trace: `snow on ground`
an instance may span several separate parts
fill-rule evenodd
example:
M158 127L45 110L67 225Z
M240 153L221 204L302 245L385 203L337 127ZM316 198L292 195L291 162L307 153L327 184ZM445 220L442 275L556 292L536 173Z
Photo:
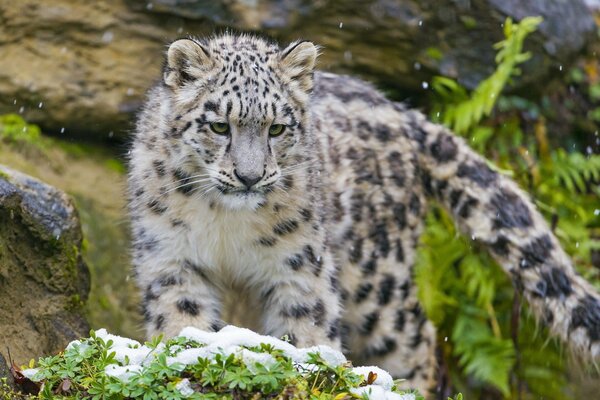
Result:
M172 345L169 349L170 355L167 359L167 363L195 364L199 358L212 358L217 354L227 355L234 354L241 358L250 370L258 363L268 368L276 361L270 354L254 352L243 347L258 347L262 344L267 344L281 351L293 360L296 365L304 370L317 367L309 362L309 354L318 353L327 364L335 367L348 362L342 353L327 346L315 346L307 348L297 348L288 342L269 336L260 335L248 329L228 325L218 332L207 332L191 327L184 328L179 335L202 346L191 348L178 348ZM163 342L153 349L134 340L110 334L104 329L96 330L96 336L106 342L113 341L110 349L116 353L115 358L122 365L110 365L106 367L106 374L126 381L133 375L140 372L159 354L167 350ZM400 395L392 392L393 380L389 373L377 367L353 367L353 372L368 379L369 371L377 375L373 384L352 390L355 394L367 394L371 400L414 400L415 396L411 394ZM192 391L188 380L184 379L178 385L178 390L187 397ZM83 352L87 343L80 341L73 341L66 348L78 347ZM24 376L33 377L37 369L23 370Z

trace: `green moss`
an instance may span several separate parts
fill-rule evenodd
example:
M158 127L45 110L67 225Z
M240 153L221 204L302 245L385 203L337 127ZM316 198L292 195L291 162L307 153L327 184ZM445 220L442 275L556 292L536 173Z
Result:
M435 47L430 47L425 50L427 56L436 61L440 61L443 57L443 53L439 48Z
M74 294L69 297L67 301L66 309L72 311L78 310L83 309L81 308L85 306L85 303L81 298L79 294Z
M104 164L109 169L116 172L121 174L125 174L126 172L126 168L124 164L124 163L119 160L112 158L111 159L107 159Z
M9 143L26 143L42 150L47 144L44 138L42 137L40 128L37 125L29 124L20 116L16 114L8 114L4 115L0 115L0 139Z

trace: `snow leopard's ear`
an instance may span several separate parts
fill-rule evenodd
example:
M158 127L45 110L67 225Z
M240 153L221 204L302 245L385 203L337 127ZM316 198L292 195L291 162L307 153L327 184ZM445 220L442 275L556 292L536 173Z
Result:
M165 84L173 88L179 87L188 82L191 82L206 75L215 65L214 61L210 56L206 48L196 41L192 39L178 39L169 46L167 53L166 67L164 71L164 80Z
M279 67L290 82L296 82L301 89L308 92L312 91L313 83L313 72L318 54L318 48L311 41L297 41L292 43L281 52L279 58Z

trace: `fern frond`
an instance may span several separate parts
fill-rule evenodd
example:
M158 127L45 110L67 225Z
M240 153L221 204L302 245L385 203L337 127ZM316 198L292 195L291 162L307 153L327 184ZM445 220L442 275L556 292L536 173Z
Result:
M446 77L435 77L432 82L432 87L441 97L447 99L455 95L453 102L444 104L441 121L458 134L465 134L485 116L490 115L503 89L511 77L520 74L517 65L527 61L531 55L527 52L522 52L523 43L528 34L534 31L542 21L542 17L527 17L517 24L513 24L511 19L506 20L504 28L505 39L494 45L498 51L496 58L497 67L494 73L482 82L478 86L469 97L458 83Z

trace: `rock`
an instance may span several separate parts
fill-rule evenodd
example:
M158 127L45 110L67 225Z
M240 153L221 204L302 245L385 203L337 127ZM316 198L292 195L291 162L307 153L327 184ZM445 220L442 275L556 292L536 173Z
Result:
M70 200L64 193L33 178L0 165L0 341L3 353L8 347L14 360L18 365L26 363L32 358L55 353L63 349L69 341L88 334L89 328L82 311L89 291L90 281L89 272L81 256L82 235L77 213Z
M546 19L526 45L534 56L523 68L524 72L517 85L531 87L544 85L549 74L564 70L595 32L594 21L583 0L419 0L367 0L363 2L287 0L235 0L210 2L189 0L110 0L99 2L80 0L55 0L51 2L21 1L0 3L0 52L0 113L21 111L28 120L38 123L47 131L74 133L99 137L125 136L132 114L143 100L144 91L159 77L165 43L178 37L190 34L201 36L219 31L226 25L245 30L265 32L283 42L304 37L324 46L319 68L364 76L401 97L409 95L414 99L424 95L423 83L440 74L456 78L470 89L494 69L494 43L502 39L501 25L508 15L518 20L528 15L541 15Z
M1 353L0 356L0 389L2 389L2 379L6 377L6 384L9 389L13 389L15 388L14 384L14 380L12 375L10 371L8 363Z

